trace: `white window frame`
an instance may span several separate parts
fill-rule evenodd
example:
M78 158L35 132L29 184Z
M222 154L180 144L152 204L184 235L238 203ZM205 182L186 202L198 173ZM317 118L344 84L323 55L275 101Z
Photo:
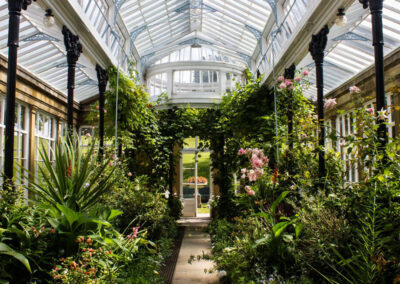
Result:
M21 175L21 171L17 170L21 165L24 169L28 169L29 163L29 142L30 108L25 104L16 101L16 112L14 134L14 167L17 168L13 170L18 184L21 184L21 179L25 185L27 182ZM5 103L6 101L4 97L0 97L0 171L3 172L4 163L5 131L6 126L5 123L5 112L6 108ZM24 113L23 126L21 121L22 109L24 107ZM23 175L28 175L25 171ZM2 183L2 177L1 180Z

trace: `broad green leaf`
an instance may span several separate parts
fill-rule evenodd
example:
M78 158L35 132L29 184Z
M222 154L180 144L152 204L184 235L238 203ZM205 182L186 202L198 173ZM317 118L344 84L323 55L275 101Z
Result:
M10 255L22 263L27 269L30 273L32 273L30 265L28 259L22 254L14 250L7 245L1 242L0 243L0 254Z

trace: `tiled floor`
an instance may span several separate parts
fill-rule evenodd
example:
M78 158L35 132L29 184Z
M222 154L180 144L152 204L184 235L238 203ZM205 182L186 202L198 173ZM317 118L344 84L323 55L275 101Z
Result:
M193 261L190 265L188 262L191 256L203 255L203 253L209 253L211 246L209 235L204 230L209 222L209 218L185 218L180 220L180 224L186 227L183 241L181 247L172 283L176 284L207 283L211 284L220 282L216 273L211 274L209 273L205 273L205 269L209 270L213 266L212 262L203 260L199 261Z

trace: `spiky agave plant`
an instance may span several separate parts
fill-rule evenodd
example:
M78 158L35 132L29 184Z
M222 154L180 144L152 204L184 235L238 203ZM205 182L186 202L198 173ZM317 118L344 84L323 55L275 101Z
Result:
M57 209L57 203L78 212L83 212L87 210L98 202L100 196L106 193L110 188L112 184L112 177L115 167L112 166L109 159L100 162L94 150L95 144L93 142L88 151L84 152L76 136L71 139L60 139L57 143L54 150L50 150L54 158L54 162L50 161L50 156L46 148L42 146L39 152L43 163L38 165L39 176L37 180L31 179L31 190L44 201Z

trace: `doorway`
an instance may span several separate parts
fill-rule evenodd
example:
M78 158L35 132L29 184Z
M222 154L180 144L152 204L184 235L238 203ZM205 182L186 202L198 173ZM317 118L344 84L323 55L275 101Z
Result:
M209 150L200 151L199 146L199 137L185 138L185 145L182 151L181 164L181 199L183 203L183 217L210 217L210 202L213 190L212 185L210 154Z

